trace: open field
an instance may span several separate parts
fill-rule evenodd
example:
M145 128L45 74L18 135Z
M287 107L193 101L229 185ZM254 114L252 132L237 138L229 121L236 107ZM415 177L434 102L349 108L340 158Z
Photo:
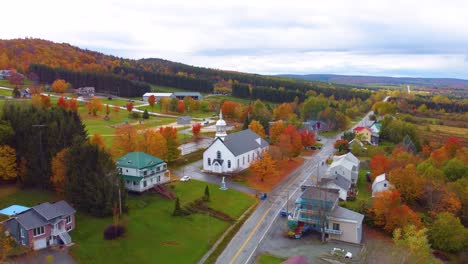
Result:
M149 112L153 112L157 113L174 115L181 116L188 116L186 115L196 118L210 118L215 113L210 111L206 112L200 111L194 111L181 113L175 112L168 112L162 111L160 110L160 106L159 104L155 104L154 108L148 105L139 107L137 106L136 108L143 111L146 110Z
M192 91L180 89L173 87L169 87L165 86L155 85L151 84L151 91L154 92L166 93L181 92L194 92Z
M231 223L204 214L196 214L186 217L175 217L171 216L175 201L166 200L153 192L141 195L130 195L128 203L129 207L129 213L123 217L122 221L127 227L127 233L124 238L111 241L104 240L102 234L105 227L113 222L112 217L96 218L80 212L76 216L76 229L71 232L71 237L76 244L71 248L72 255L80 263L152 263L156 260L161 263L196 263ZM176 182L174 191L180 199L182 206L202 196L206 185L210 188L210 206L215 209L224 212L237 219L248 208L255 202L254 198L233 190L221 191L217 185L208 184L192 180L186 183ZM60 200L52 192L33 190L23 190L0 187L0 208L13 204L19 204L31 206L41 202Z

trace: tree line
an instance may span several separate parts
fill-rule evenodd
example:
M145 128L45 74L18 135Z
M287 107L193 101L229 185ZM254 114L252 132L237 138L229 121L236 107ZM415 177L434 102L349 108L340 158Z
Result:
M70 83L75 88L90 86L95 88L96 92L105 93L126 97L138 97L145 93L150 91L150 87L147 83L130 80L124 77L110 74L93 72L81 72L73 71L61 68L53 68L45 65L33 64L29 68L29 73L34 73L40 82L45 83L52 83L58 79L63 79Z

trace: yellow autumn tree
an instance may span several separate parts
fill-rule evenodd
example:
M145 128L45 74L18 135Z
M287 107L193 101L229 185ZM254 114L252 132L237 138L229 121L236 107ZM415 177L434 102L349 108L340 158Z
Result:
M283 122L284 121L277 121L271 125L269 131L270 131L269 135L271 144L276 144L286 128Z
M265 130L263 126L258 121L254 120L249 124L248 128L259 135L264 139L266 137L265 132Z
M137 148L138 151L142 151L154 156L162 159L166 155L168 150L167 146L167 142L165 138L162 136L160 132L153 130L147 130L141 135L139 136L142 138L137 141L141 143L139 145Z
M119 158L130 152L137 150L138 145L140 145L137 131L135 127L128 125L124 125L116 130L112 141L111 152L115 158Z
M68 151L68 148L64 148L53 157L51 161L51 170L52 174L50 178L50 180L56 192L60 194L63 194L65 190L66 174L66 162L65 157Z
M15 149L14 149L7 145L0 145L0 178L4 179L5 180L12 180L16 178L18 174L17 172L16 153Z
M268 152L267 152L263 154L261 158L255 161L251 164L251 168L255 175L261 179L262 183L266 177L271 176L276 176L277 172L276 163L272 158Z
M91 114L92 113L95 117L97 114L97 112L102 111L104 106L102 102L99 98L95 97L91 97L93 98L87 103L87 108L89 113Z

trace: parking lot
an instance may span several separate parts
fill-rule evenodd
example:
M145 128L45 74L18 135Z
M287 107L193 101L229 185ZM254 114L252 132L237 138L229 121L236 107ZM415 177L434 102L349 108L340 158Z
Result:
M313 232L298 239L293 239L285 237L285 233L287 232L287 218L277 217L268 233L263 240L258 249L256 255L265 254L265 253L285 258L300 255L304 256L312 263L330 263L330 260L346 263L355 263L359 262L359 257L362 247L359 245L336 241L330 241L323 244L320 239L321 235L317 232ZM330 253L333 248L340 248L350 252L353 254L353 259L349 260L332 256Z

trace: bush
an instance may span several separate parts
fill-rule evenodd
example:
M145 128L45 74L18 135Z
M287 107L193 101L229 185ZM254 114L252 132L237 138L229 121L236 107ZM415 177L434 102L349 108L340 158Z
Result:
M125 231L125 227L120 225L109 225L104 231L104 239L109 240L113 240L118 238L124 235Z
M130 112L130 117L136 119L138 119L140 116L141 115L137 112L132 112L131 114Z
M148 111L145 109L142 117L145 119L149 119L150 116L149 115Z

